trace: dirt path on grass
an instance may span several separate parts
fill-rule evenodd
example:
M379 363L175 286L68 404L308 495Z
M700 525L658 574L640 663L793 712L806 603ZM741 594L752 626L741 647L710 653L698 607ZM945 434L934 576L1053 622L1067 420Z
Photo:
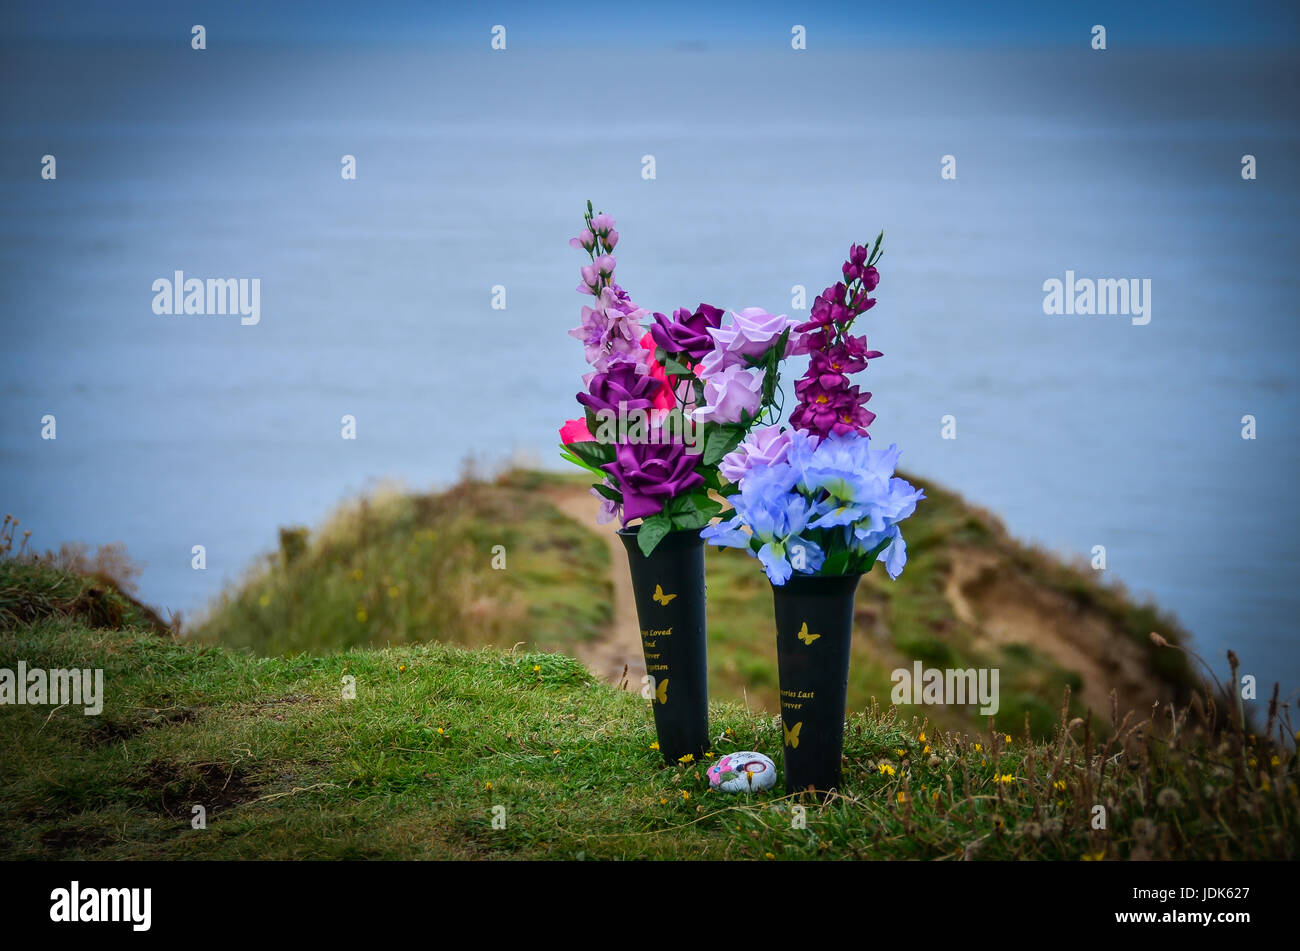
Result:
M638 689L646 672L626 550L615 533L616 524L598 525L595 520L600 502L583 486L563 487L556 486L545 489L544 496L562 512L599 536L605 541L609 550L613 588L613 618L609 629L604 637L578 644L576 649L579 657L595 676L611 684L618 684L623 680L625 664L630 689Z
M1170 700L1171 690L1153 675L1141 647L1125 633L1095 611L1077 608L1063 595L1032 584L1017 575L999 554L971 549L953 549L951 574L944 592L958 618L977 627L982 637L998 645L1026 643L1067 669L1079 673L1083 679L1082 702L1104 718L1111 716L1111 689L1115 690L1120 714L1129 709L1146 712L1154 702Z

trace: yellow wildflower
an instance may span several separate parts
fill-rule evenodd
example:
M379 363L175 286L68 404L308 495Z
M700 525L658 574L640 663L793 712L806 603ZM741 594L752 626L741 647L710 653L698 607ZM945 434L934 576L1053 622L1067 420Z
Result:
M678 761L682 764L688 764L694 761L694 755L691 753L687 753L680 757Z
M896 775L896 770L891 764L881 762L878 767L880 774L892 776Z
M660 749L658 741L654 741L649 745L649 749L656 751Z

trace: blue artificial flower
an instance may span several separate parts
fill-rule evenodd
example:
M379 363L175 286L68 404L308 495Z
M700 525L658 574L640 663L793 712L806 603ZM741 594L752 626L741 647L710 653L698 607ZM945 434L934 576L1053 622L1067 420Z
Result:
M804 573L815 573L824 562L824 553L817 543L801 534L807 529L812 507L806 498L792 490L794 475L784 464L752 470L743 481L741 492L730 498L735 512L731 519L702 529L701 538L720 547L735 547L747 549L758 558L770 580L777 585L784 584L796 569Z
M772 583L782 585L796 572L815 573L824 565L826 547L842 535L842 543L863 554L880 548L875 560L882 561L891 578L897 578L906 563L906 547L897 523L911 515L925 493L893 474L900 454L896 444L880 450L872 449L868 437L852 433L818 438L795 429L784 462L753 466L741 480L741 491L731 497L734 513L730 520L705 528L700 535L714 545L744 548L759 559Z

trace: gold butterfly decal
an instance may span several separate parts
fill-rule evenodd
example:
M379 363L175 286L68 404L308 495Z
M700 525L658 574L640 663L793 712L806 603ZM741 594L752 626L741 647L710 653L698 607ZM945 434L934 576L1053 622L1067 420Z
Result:
M799 744L799 734L802 726L802 722L796 723L793 729L790 728L783 723L784 739L784 744L796 749Z
M666 678L659 682L655 691L654 700L661 704L667 704L667 691L669 680Z
M796 635L798 639L802 640L805 644L810 646L814 640L818 639L822 635L809 633L807 623L804 622L800 630Z
M651 599L666 607L671 601L678 596L675 594L665 594L662 589L661 585L657 584Z

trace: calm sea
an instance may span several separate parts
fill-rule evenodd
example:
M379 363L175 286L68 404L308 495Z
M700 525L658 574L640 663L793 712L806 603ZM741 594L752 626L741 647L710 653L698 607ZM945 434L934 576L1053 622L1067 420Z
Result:
M452 480L468 454L490 462L520 452L548 462L585 366L575 340L578 254L567 247L588 196L620 221L619 280L652 311L708 302L789 312L794 284L814 295L835 277L848 244L887 230L878 307L865 319L871 344L886 354L867 371L877 438L901 443L905 467L999 513L1015 534L1071 556L1105 545L1109 574L1179 615L1217 667L1229 646L1260 679L1300 688L1297 462L1297 212L1300 208L1299 69L1284 57L1256 52L1020 51L623 51L594 71L571 51L491 53L441 50L66 48L4 51L0 167L0 282L4 295L0 430L0 506L19 516L38 547L121 541L144 563L143 598L192 613L274 544L277 525L319 522L334 505L381 478L423 488ZM261 322L154 315L152 282L178 270L195 277L261 278ZM1076 276L1151 280L1151 319L1044 316L1044 280ZM42 155L56 156L57 180L39 179ZM1256 155L1258 180L1242 181L1242 155ZM190 569L194 544L207 546L207 571ZM43 415L57 417L57 440L41 440ZM357 440L339 438L345 414L357 418ZM356 156L357 180L341 179L342 156ZM940 179L942 156L955 157L957 179ZM491 309L493 286L506 288L506 309ZM1257 439L1241 438L1244 415L1255 417ZM941 419L951 415L958 438L942 439Z

